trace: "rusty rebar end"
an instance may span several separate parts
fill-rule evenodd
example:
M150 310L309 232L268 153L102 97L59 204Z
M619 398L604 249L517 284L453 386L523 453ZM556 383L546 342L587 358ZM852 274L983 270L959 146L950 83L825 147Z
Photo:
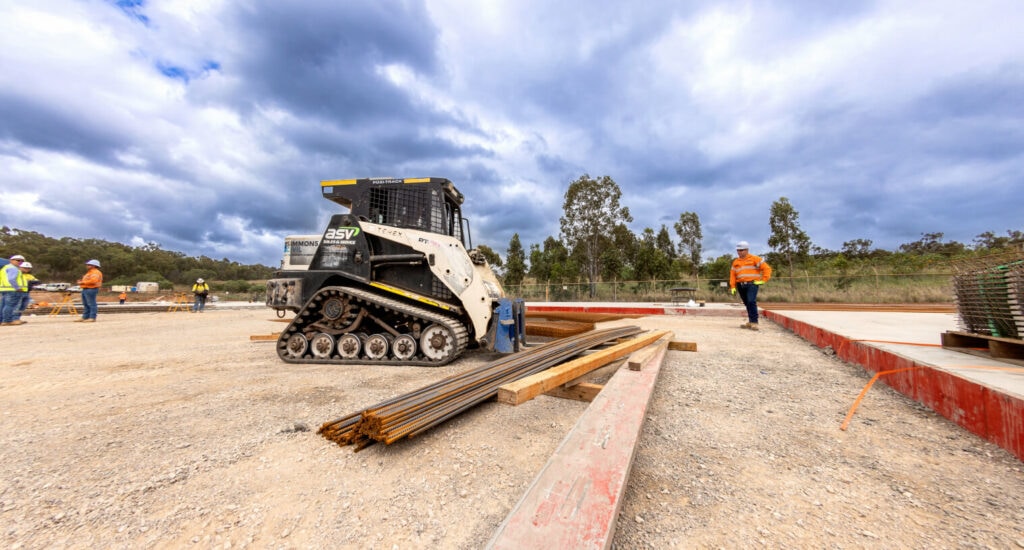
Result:
M357 444L353 452L358 452L363 449L370 446L377 442L376 440L368 438L362 438L364 439Z

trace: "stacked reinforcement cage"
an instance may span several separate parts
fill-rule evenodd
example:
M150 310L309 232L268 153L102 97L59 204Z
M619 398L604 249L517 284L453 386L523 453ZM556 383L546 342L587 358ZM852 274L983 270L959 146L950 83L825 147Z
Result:
M1017 251L975 258L954 264L954 287L961 328L966 332L997 337L1021 339L1024 334L1024 251Z

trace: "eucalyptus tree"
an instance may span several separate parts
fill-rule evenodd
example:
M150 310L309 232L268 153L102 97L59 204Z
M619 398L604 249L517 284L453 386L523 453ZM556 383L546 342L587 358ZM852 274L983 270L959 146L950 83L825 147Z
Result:
M601 273L601 259L604 249L612 243L609 234L611 229L621 223L628 223L633 221L628 208L620 205L621 189L609 175L594 180L586 173L569 185L563 204L563 215L560 219L562 239L571 250L573 257L580 259L582 271L590 285L590 296L594 297L596 290L595 284Z
M504 281L505 285L518 286L522 283L526 273L525 253L522 246L518 233L514 233L510 240L506 255Z
M666 226L662 224L660 229L656 236L655 241L657 247L670 261L670 262L675 260L677 256L676 245L672 242L670 234Z
M811 241L807 234L801 229L798 222L799 214L786 197L782 197L771 205L769 222L771 233L768 242L769 246L779 254L785 258L789 269L791 290L795 290L795 285L792 276L794 272L794 259L806 257L811 247Z
M680 240L679 249L680 255L688 259L692 266L692 272L695 279L698 275L701 261L702 249L702 231L699 216L693 212L682 212L679 219L674 225L675 230Z

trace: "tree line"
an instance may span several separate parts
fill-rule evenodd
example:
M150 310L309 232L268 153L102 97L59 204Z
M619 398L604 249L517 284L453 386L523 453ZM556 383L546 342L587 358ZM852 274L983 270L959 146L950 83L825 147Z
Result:
M250 290L248 281L268 279L275 270L265 265L244 265L226 258L215 260L205 256L190 257L180 252L165 250L153 242L137 247L96 239L54 238L45 236L37 232L15 229L4 226L0 230L0 257L7 258L15 254L23 254L33 265L33 274L43 282L68 282L77 280L85 271L84 263L91 258L101 261L105 285L134 285L141 281L160 283L161 288L172 288L174 284L190 285L198 278L203 278L226 290L240 292Z
M703 237L699 214L683 211L671 229L663 224L657 229L648 227L635 234L627 225L633 220L628 207L621 205L621 189L610 176L595 178L584 174L570 184L565 194L558 238L549 235L542 243L531 243L527 253L517 232L511 236L504 259L487 247L481 247L491 263L499 267L506 286L518 286L531 279L535 282L553 284L583 281L593 286L596 282L703 279L712 284L717 280L727 280L733 255L725 254L716 258L703 259ZM976 236L971 245L943 240L943 232L923 233L920 240L900 245L896 252L875 248L872 240L859 238L844 242L841 250L829 250L815 245L799 224L799 213L785 196L771 204L768 216L770 252L763 255L779 276L794 275L799 270L818 274L845 275L869 268L882 268L892 273L916 273L922 270L949 267L950 262L976 255L992 254L1024 246L1024 231L1009 229L1004 237L989 231Z

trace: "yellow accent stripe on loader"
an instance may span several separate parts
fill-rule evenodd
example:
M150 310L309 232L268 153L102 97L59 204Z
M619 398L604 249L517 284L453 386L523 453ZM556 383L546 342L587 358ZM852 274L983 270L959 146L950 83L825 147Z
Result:
M447 310L451 309L449 306L429 299L428 298L377 282L371 282L370 285L377 288L403 296L407 298L416 300L420 302L424 303Z
M404 178L404 183L429 183L431 179L432 178L406 178L405 180Z
M321 181L321 187L328 187L344 185L355 185L358 181L355 179L349 179L345 180L329 180Z

